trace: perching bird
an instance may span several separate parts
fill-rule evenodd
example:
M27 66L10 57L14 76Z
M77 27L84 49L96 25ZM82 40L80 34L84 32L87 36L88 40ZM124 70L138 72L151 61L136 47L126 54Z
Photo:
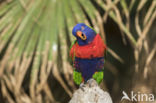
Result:
M76 40L72 46L71 50L70 51L70 55L72 58L74 66L73 79L76 84L81 85L79 84L84 83L88 80L92 78L94 79L99 83L103 80L104 72L104 58L106 51L106 46L103 41L99 34L96 34L96 33L92 28L88 26L83 23L79 23L73 28L72 33L76 38Z

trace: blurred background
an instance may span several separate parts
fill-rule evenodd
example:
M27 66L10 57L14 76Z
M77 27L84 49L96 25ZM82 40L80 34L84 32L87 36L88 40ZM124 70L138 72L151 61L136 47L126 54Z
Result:
M122 93L123 89L128 95L132 91L143 93L153 93L156 97L156 22L156 0L0 0L0 103L68 103L73 93L79 87L74 84L72 77L73 68L69 57L70 45L75 39L72 35L72 28L78 23L84 23L93 27L101 36L105 41L108 47L105 65L104 78L101 88L110 93L114 103L130 103L127 101L121 101Z

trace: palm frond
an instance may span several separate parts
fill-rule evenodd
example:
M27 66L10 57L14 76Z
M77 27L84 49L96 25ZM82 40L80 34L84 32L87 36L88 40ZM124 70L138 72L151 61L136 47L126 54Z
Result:
M122 38L126 45L131 44L134 54L136 71L140 71L139 66L140 54L142 53L142 49L145 49L147 54L150 53L147 57L144 69L144 74L146 78L149 65L153 58L155 54L155 48L151 51L147 37L154 21L156 17L156 0L150 1L146 0L140 1L130 0L132 1L120 0L70 0L72 1L64 0L4 0L0 2L0 79L0 87L2 87L0 93L2 92L5 102L14 103L21 103L28 102L26 103L39 102L46 102L46 103L58 101L57 95L61 95L64 97L59 99L59 101L66 101L72 96L72 92L77 88L72 79L72 73L73 71L72 66L69 61L69 49L71 42L75 40L72 35L72 30L73 26L77 23L83 22L93 27L102 37L108 45L108 51L111 55L113 60L115 59L120 62L120 65L126 64L126 59L111 46L108 42L108 35L106 28L107 24L107 20L111 19L111 20L117 24L115 28L119 28L120 33ZM120 70L118 68L113 62L107 61L105 66L115 77L119 77ZM58 94L52 92L57 88L53 88L54 84L61 88ZM141 18L144 7L148 8L144 13L143 17ZM148 7L147 4L151 6Z

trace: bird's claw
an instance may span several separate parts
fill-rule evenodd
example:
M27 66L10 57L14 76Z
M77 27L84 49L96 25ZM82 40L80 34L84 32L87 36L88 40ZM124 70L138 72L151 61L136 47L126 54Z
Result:
M87 81L87 83L89 86L90 87L94 87L92 86L97 85L96 81L93 79L91 79Z
M83 83L81 83L80 86L80 88L84 91L85 84Z

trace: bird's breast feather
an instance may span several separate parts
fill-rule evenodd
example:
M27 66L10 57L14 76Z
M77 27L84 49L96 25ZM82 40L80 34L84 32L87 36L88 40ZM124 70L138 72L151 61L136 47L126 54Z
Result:
M71 49L70 54L72 57L76 57L81 58L88 59L100 57L104 57L104 54L106 49L106 45L105 45L103 40L102 39L99 34L97 34L92 43L91 43L87 45L81 46L77 44L79 43L74 44L72 48Z

